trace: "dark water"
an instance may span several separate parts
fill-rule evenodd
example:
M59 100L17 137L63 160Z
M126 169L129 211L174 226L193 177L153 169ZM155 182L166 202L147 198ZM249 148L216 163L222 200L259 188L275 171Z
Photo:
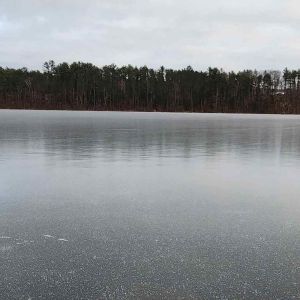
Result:
M0 299L238 299L300 299L300 117L272 116L143 113L6 111L0 112Z

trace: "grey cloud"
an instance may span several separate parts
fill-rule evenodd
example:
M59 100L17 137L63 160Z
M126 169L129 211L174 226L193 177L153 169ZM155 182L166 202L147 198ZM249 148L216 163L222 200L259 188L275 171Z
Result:
M87 61L100 65L115 63L119 65L125 64L174 67L179 68L190 65L198 69L205 69L209 66L218 66L227 70L251 68L262 69L281 69L285 67L298 67L300 40L298 34L300 27L300 15L297 0L262 0L258 1L244 0L217 0L213 1L193 0L151 0L145 1L123 0L0 0L0 66L40 68L44 60L53 59L58 62Z

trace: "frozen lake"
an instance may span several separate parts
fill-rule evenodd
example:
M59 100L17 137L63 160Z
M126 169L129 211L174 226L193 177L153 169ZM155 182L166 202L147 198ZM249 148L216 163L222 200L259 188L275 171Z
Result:
M300 297L300 116L141 113L105 112L4 111L0 112L0 299L152 299L242 299L269 298L288 299Z

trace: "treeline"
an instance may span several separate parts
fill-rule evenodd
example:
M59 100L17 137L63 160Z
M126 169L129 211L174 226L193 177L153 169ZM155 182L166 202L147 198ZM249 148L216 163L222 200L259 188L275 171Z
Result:
M53 61L45 62L43 71L30 71L25 68L20 69L0 68L0 108L47 109L96 110L117 110L191 112L219 112L242 113L300 113L300 70L268 71L261 72L248 70L237 72L226 72L221 69L210 68L206 71L196 71L189 67L179 70L166 69L162 67L157 70L145 67L141 67L108 65L101 68L89 63L75 62L71 64L63 63L56 65Z

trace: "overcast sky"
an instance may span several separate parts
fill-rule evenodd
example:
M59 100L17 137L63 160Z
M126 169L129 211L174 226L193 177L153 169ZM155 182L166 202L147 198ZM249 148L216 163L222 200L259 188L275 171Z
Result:
M282 69L288 67L300 68L300 0L216 0L212 1L196 0L27 0L0 0L0 66L19 67L26 66L32 69L41 69L43 62L50 59L60 62L65 61L69 62L78 61L91 62L99 66L114 63L118 65L131 64L140 66L145 65L156 68L161 65L174 68L181 68L190 65L196 69L205 69L209 66L221 67L226 70L255 69Z

